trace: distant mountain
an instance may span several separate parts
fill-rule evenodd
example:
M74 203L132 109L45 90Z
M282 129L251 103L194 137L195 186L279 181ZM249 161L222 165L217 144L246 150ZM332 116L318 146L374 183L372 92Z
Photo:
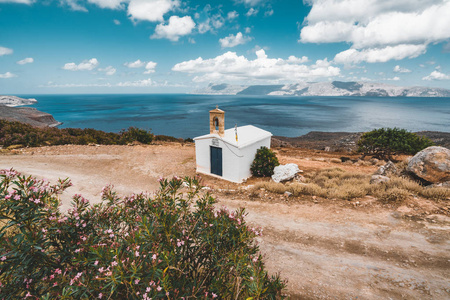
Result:
M348 82L335 81L331 82L305 82L295 84L277 85L254 85L248 86L240 85L218 84L210 84L205 88L193 91L191 94L226 95L278 95L301 96L360 96L383 97L450 97L450 90L440 88L418 87L403 87L392 85L379 83L365 82Z
M37 100L35 99L29 98L31 99L26 99L14 96L4 96L0 95L0 105L2 105L12 107L26 105L31 105L37 102Z

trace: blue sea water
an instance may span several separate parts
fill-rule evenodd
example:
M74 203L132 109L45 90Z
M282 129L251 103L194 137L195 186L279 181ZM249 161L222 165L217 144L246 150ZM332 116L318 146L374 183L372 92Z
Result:
M251 124L271 132L275 135L293 137L302 135L311 131L352 132L360 132L382 127L398 127L413 131L450 131L450 98L425 98L343 97L297 97L275 96L227 96L205 95L171 94L115 95L108 94L104 95L22 95L27 98L36 98L39 102L31 106L51 114L59 121L64 123L60 127L91 128L115 132L133 126L146 129L151 129L153 133L185 138L209 133L209 111L217 106L226 111L225 118L226 128Z

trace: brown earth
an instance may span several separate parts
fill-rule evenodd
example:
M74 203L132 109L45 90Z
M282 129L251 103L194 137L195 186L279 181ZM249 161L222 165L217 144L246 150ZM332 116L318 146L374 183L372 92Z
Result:
M350 201L310 197L288 198L263 191L258 195L252 195L244 188L259 180L251 179L245 184L234 184L203 175L204 183L219 200L218 204L233 208L245 207L248 213L247 220L251 225L263 228L263 236L258 239L262 251L266 258L267 266L271 273L280 272L282 277L288 279L287 293L294 299L450 299L450 207L448 202L437 202L412 197L399 205L385 205L371 197ZM118 192L123 195L143 191L153 191L158 187L157 178L162 177L195 175L195 158L193 145L176 143L148 146L77 146L73 145L20 149L0 153L0 169L13 168L24 173L46 178L53 182L60 178L70 177L75 185L62 194L63 210L68 209L71 195L79 192L93 202L99 202L101 189L106 184L113 184ZM367 162L339 163L337 159L344 155L354 159L358 157L346 154L290 148L276 148L281 163L294 162L306 173L325 168L336 167L356 172L371 173L378 167Z

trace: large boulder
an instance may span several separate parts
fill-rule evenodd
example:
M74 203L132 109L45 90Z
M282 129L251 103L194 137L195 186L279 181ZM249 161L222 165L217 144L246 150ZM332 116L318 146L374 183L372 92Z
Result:
M394 163L392 161L388 161L386 164L380 167L379 168L374 174L375 175L380 175L387 176L394 175L398 173L398 170Z
M432 183L436 183L445 182L450 180L450 150L446 148L437 146L433 146L425 149L419 152L412 158L410 160L407 167L407 170L413 173L417 176L427 181Z
M280 165L274 168L274 173L272 176L272 180L278 183L278 182L290 180L294 178L297 173L302 172L299 168L297 164L290 163L285 165Z

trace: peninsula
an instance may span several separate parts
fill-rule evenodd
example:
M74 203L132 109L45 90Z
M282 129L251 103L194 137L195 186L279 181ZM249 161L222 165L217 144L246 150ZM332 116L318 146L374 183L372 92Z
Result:
M0 119L10 121L16 121L29 124L33 126L40 127L53 127L63 124L60 122L56 121L52 115L38 110L36 108L28 107L19 107L17 106L32 105L38 101L35 99L26 99L14 96L0 96Z

